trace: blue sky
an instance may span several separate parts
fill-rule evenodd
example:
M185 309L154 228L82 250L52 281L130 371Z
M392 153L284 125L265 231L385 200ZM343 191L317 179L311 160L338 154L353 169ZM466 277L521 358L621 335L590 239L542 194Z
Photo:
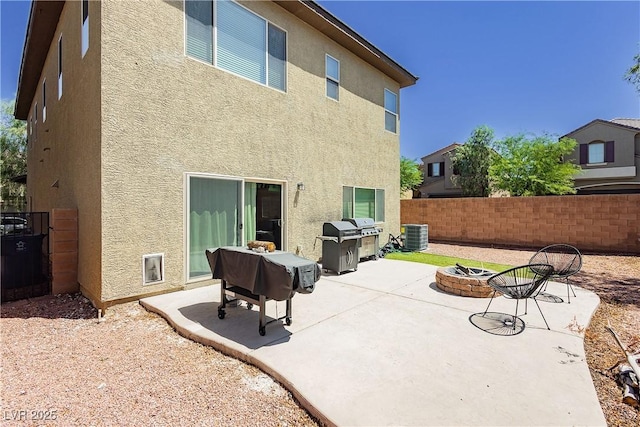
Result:
M563 2L405 1L352 1L324 0L320 4L419 78L417 85L401 90L401 154L412 159L418 159L453 142L464 142L476 126L487 125L494 129L498 138L523 132L565 134L597 118L640 117L640 97L632 85L622 79L640 48L640 2L578 1ZM15 95L30 2L1 0L0 4L1 24L1 98L10 100Z

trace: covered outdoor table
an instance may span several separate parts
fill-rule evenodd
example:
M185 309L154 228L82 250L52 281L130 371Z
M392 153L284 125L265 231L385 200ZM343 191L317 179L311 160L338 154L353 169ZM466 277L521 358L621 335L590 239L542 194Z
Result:
M242 247L222 247L214 250L206 250L205 253L214 279L221 279L221 303L218 308L218 316L221 320L226 316L225 308L227 303L239 299L246 301L251 309L252 304L258 304L260 309L259 324L259 335L265 335L265 328L266 324L285 319L287 325L291 325L291 300L296 292L305 293L311 293L321 274L318 264L312 261L287 252L278 251L261 253ZM267 300L286 301L286 316L265 322L265 304Z

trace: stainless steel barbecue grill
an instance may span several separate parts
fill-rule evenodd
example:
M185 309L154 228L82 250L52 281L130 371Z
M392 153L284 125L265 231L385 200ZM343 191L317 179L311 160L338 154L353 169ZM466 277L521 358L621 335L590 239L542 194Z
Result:
M357 270L357 266L359 258L359 250L361 235L359 229L351 223L347 221L331 221L323 224L323 235L317 237L323 241L322 252L322 269L335 271L338 274L350 270Z
M361 238L359 252L360 259L368 258L369 259L377 259L379 251L379 235L382 230L376 227L373 218L346 218L342 220L352 224L357 228Z

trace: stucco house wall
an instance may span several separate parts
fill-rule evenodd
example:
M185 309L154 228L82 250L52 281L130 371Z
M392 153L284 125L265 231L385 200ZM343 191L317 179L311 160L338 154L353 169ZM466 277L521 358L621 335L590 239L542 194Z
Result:
M91 42L90 48L82 58L80 45L81 23L80 2L65 2L38 81L37 89L31 102L27 119L28 135L28 179L27 192L28 208L33 211L51 211L56 208L77 208L79 212L78 229L78 263L81 267L78 272L78 280L86 294L95 300L101 296L101 255L102 249L101 226L101 175L100 171L101 123L101 94L100 7L93 7L89 35ZM63 40L62 96L58 100L58 42L62 34ZM42 82L46 79L47 121L42 121ZM38 107L36 124L36 103Z
M399 179L399 134L384 130L384 88L399 94L401 84L274 2L245 2L241 4L287 32L287 92L275 90L185 56L185 21L182 1L147 0L136 2L105 1L91 4L90 48L79 69L91 68L80 79L77 98L71 98L81 108L68 113L84 123L80 129L68 125L71 116L55 125L67 133L58 140L59 145L71 144L64 159L59 159L48 176L75 167L59 182L74 181L69 197L54 199L45 197L47 179L42 171L34 169L30 189L44 211L54 207L78 207L81 258L89 264L79 263L79 284L96 305L187 287L186 275L186 191L187 173L217 175L282 183L284 203L284 249L317 260L321 255L321 245L314 246L316 236L322 234L322 222L342 218L343 185L385 189L385 232L397 234L400 228ZM164 253L165 274L163 283L143 287L141 276L141 256L150 253ZM336 102L325 95L325 54L340 60L340 100ZM66 14L80 14L78 2L66 2L58 30L79 35L79 20L67 19ZM304 182L305 191L296 191L297 182Z
M578 144L573 153L566 157L582 167L582 172L575 177L575 186L579 193L592 192L640 192L640 119L615 119L610 121L597 119L573 131L565 136L576 140ZM613 141L613 161L597 163L581 163L581 157L580 153L581 147L593 143L605 142Z
M453 172L451 155L460 144L454 143L450 145L432 153L422 158L424 174L424 178L423 183L420 188L421 198L437 197L462 197L462 191L459 185L454 184L452 180ZM428 164L440 163L443 164L440 172L440 176L429 176L429 169Z

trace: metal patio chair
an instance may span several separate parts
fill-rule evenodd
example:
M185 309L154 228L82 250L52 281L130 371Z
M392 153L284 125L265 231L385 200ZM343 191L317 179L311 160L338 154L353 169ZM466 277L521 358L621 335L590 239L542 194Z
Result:
M536 304L547 327L550 330L549 326L535 298L540 287L544 285L553 271L553 266L548 264L530 264L512 268L493 275L487 280L487 284L494 289L491 299L482 316L485 316L497 292L500 292L509 298L516 299L516 309L514 315L501 318L502 326L514 330L510 333L514 335L524 330L524 321L518 315L519 300L525 300L525 316L527 313L527 299L532 298ZM517 333L516 326L520 329Z
M582 264L582 255L578 249L568 244L552 244L541 249L533 255L529 262L531 264L536 264L540 263L552 265L554 269L550 277L551 280L555 279L564 280L567 286L567 291L568 303L570 303L570 298L569 289L576 298L576 294L568 278L580 271Z

